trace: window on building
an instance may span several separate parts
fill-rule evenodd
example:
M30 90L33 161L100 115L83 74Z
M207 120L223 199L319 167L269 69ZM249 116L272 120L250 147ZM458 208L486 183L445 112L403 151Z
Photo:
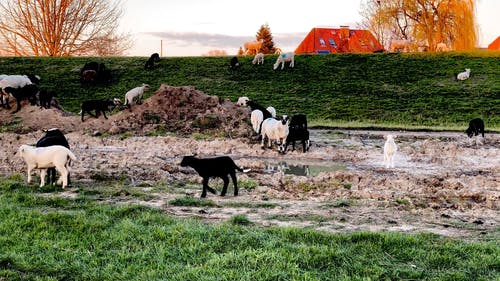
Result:
M319 40L321 46L325 46L326 45L324 40L325 39L321 38Z

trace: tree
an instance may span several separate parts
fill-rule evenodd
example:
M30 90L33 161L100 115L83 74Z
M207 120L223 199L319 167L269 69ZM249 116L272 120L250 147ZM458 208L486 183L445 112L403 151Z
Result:
M0 5L0 40L5 43L1 47L5 53L17 56L59 56L82 55L95 55L99 56L110 55L120 55L130 47L131 43L128 35L117 34L117 30L122 12L120 8L121 0L1 0Z
M435 49L438 43L443 43L455 50L469 50L475 48L477 41L477 28L475 18L475 0L470 0L366 0L362 7L363 25L373 31L379 38L381 35L384 40L383 44L387 47L388 41L395 39L407 39L412 41L417 45L427 45L431 51Z
M258 42L261 38L263 41L263 43L261 48L260 51L261 52L265 54L274 54L276 50L274 46L273 37L270 28L268 25L269 24L265 24L261 26L256 35L256 39Z
M205 54L201 55L204 56L227 56L227 52L224 50L211 50L209 51Z

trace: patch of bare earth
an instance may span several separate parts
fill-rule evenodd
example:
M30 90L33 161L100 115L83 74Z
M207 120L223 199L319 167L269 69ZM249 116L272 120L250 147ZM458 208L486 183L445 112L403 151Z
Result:
M125 110L113 115L108 120L88 118L82 123L79 116L68 115L58 110L44 110L28 106L15 115L22 120L23 133L0 133L0 174L25 173L25 166L15 153L20 144L36 142L43 134L38 128L58 127L64 130L71 146L78 159L72 166L73 187L54 196L75 196L80 188L97 176L122 180L124 188L137 189L152 196L147 200L125 194L110 200L119 203L136 203L161 208L176 216L201 218L208 221L223 221L236 214L245 214L252 222L265 226L299 226L334 232L371 231L430 232L452 237L464 237L470 239L491 239L498 236L500 183L500 134L487 134L482 144L477 145L463 133L443 132L399 132L397 142L396 168L384 169L382 152L383 142L383 131L311 130L312 148L306 153L296 151L281 155L274 150L260 149L260 144L253 140L249 120L249 111L237 107L229 101L222 102L216 97L206 95L190 87L172 87L164 85L141 105L133 106L132 111ZM201 157L231 155L239 165L253 169L247 174L238 173L238 179L243 184L252 182L251 189L240 188L240 196L232 197L232 184L225 198L208 193L207 200L213 200L217 207L177 207L170 204L173 199L189 196L199 197L201 190L201 179L192 169L179 167L181 156L196 153ZM205 140L193 139L189 134L208 132L222 137ZM145 136L149 131L160 130L177 133L171 136ZM137 136L123 138L112 133L135 132ZM309 175L298 175L297 170L317 171ZM173 188L154 188L160 183ZM221 181L214 179L213 183L220 189ZM100 132L107 136L93 136L93 132ZM6 110L0 110L0 117L5 116Z

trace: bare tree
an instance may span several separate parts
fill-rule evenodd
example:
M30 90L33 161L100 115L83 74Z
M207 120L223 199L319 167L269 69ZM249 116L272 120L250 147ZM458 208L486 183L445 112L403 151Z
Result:
M122 0L1 0L0 5L0 40L4 42L2 52L17 56L59 56L82 55L121 55L131 44L129 35L118 34L117 31L122 12L120 8Z

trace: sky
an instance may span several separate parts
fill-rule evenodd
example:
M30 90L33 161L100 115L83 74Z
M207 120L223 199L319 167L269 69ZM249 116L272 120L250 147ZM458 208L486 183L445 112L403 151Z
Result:
M257 32L262 25L266 24L270 27L275 45L284 51L292 51L296 48L311 29L315 27L336 27L347 25L356 29L362 18L360 14L362 0L311 0L307 1L259 0L244 1L238 0L124 0L123 15L120 25L120 31L131 35L134 44L127 54L131 56L148 56L153 53L158 53L162 56L199 56L207 53L211 50L224 50L229 55L235 55L240 47L247 41L254 41ZM476 15L479 28L479 47L486 47L500 35L500 0L477 0Z

